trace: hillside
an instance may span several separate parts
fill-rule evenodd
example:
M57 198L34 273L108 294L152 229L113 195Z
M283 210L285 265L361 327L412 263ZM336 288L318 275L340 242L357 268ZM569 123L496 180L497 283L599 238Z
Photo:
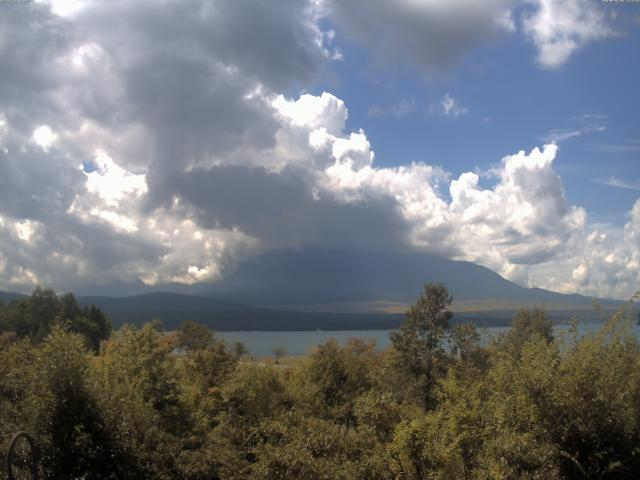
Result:
M262 330L266 331L293 330L360 330L393 328L399 324L402 315L304 312L257 307L198 296L159 292L120 298L99 296L81 297L77 300L83 305L94 304L101 308L112 320L113 325L117 327L125 323L141 324L153 319L160 319L165 329L175 329L183 320L193 320L204 324L218 331L243 330Z
M0 301L6 303L8 303L14 300L21 298L22 298L26 295L24 295L17 293L8 292L0 291Z
M601 315L593 308L591 298L579 295L565 295L540 289L523 287L507 280L487 268L468 262L449 260L432 255L413 253L391 253L306 249L308 250L272 252L241 264L235 272L220 282L181 288L188 293L154 292L118 297L102 295L78 296L80 304L96 304L110 317L116 327L125 323L141 324L158 317L169 330L185 320L199 321L218 331L241 330L359 330L392 328L399 323L407 306L414 302L424 284L430 282L443 282L453 296L454 323L468 321L483 325L508 325L516 312L524 306L543 306L555 322L567 321L573 317L591 321L601 319ZM620 305L620 301L599 300L609 312ZM0 292L0 299L7 301L19 298L19 294Z
M398 253L305 249L307 250L271 252L241 264L235 272L220 282L211 285L210 291L212 296L248 304L273 306L292 305L302 306L346 302L379 301L412 303L426 282L440 282L446 285L455 300L490 300L538 304L559 304L590 307L592 298L579 295L566 295L537 288L526 288L507 280L489 269L470 262L450 260L433 255L417 253ZM616 305L620 302L603 300L606 305Z

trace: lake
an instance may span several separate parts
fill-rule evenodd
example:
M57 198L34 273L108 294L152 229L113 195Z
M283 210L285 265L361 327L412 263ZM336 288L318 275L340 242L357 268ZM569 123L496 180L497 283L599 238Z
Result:
M290 356L299 356L307 354L315 347L326 342L331 339L335 339L344 345L351 338L373 339L379 349L384 349L390 345L389 330L359 330L357 331L292 331L278 332L244 331L218 332L216 333L228 342L242 341L248 349L251 355L258 358L272 356L272 350L276 347L284 347ZM486 327L480 329L485 343L493 337L509 329L509 327ZM581 336L596 331L604 324L600 323L584 323L578 325L578 331ZM569 330L570 326L565 324L554 325L554 335L558 337ZM636 338L640 339L640 326L634 324L633 329Z

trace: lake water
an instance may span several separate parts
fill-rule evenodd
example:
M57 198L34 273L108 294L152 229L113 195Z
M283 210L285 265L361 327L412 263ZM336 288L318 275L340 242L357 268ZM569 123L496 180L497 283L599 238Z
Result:
M258 358L272 356L272 352L275 347L284 347L290 356L298 356L307 354L315 347L326 342L331 339L335 339L344 345L351 338L373 339L379 349L385 349L390 345L389 330L371 330L369 331L298 331L276 332L245 331L225 332L216 332L228 342L242 341L248 349L251 355ZM482 334L484 343L488 341L493 337L509 329L508 327L487 327L479 329ZM600 323L586 323L578 325L578 331L580 335L597 331L603 324ZM557 337L569 331L570 325L554 325L554 335ZM636 337L640 340L640 326L634 324L633 331Z

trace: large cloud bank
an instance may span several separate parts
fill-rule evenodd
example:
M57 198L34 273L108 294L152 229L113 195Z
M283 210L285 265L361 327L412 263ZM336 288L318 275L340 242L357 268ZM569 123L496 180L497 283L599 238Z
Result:
M152 286L173 282L190 284L218 280L243 259L274 248L315 246L424 251L477 262L521 283L606 296L628 297L640 282L640 201L634 206L624 230L603 232L591 228L584 210L569 203L552 162L561 153L554 144L506 156L487 180L470 171L454 178L440 167L417 163L393 168L379 168L365 132L345 130L348 111L343 101L328 93L289 96L291 92L321 73L323 65L336 58L332 32L320 28L329 8L349 16L349 1L337 6L318 1L247 2L234 0L152 3L114 0L109 2L80 2L65 10L63 2L8 8L0 21L0 266L0 289L28 289L39 283L67 289L118 282L142 282ZM444 55L453 60L477 37L510 27L505 2L489 2L470 33ZM432 68L448 64L446 59L430 55L415 59ZM407 2L407 8L437 9L443 2Z
M331 12L337 23L351 38L370 49L383 62L408 61L418 65L428 73L438 72L457 63L472 48L479 44L509 33L521 31L537 51L536 59L540 66L551 69L559 68L569 60L572 55L590 43L608 38L616 34L614 24L615 12L598 0L395 0L369 0L365 3L357 0L325 0L325 5Z

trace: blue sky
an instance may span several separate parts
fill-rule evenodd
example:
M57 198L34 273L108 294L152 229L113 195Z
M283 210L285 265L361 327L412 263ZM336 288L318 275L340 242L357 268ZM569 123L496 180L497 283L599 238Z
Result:
M331 91L344 100L349 110L348 129L365 129L376 153L376 162L387 167L416 161L440 165L455 176L463 172L488 169L506 155L522 149L529 150L551 140L553 133L581 132L579 136L556 140L562 149L554 167L562 175L569 200L585 207L594 220L622 225L627 219L629 207L640 194L640 90L640 29L637 24L626 25L618 36L584 46L558 69L544 69L536 61L535 47L521 35L505 35L470 50L459 64L447 71L427 74L418 66L401 63L379 64L369 51L352 41L338 30L336 41L343 49L344 61L332 64L334 75L313 87L310 92ZM439 115L430 111L448 94L469 111L457 117ZM640 16L639 6L614 4L606 7L629 17ZM613 177L636 189L606 184ZM377 115L371 113L373 105L387 110ZM399 112L392 109L403 105L412 107Z
M186 4L179 0L40 0L0 4L0 290L26 291L43 284L62 290L128 288L164 289L179 284L204 290L233 272L240 263L273 250L315 248L429 253L483 265L521 285L604 297L629 298L640 286L640 128L636 117L640 106L640 3L587 0L311 0L194 0Z

